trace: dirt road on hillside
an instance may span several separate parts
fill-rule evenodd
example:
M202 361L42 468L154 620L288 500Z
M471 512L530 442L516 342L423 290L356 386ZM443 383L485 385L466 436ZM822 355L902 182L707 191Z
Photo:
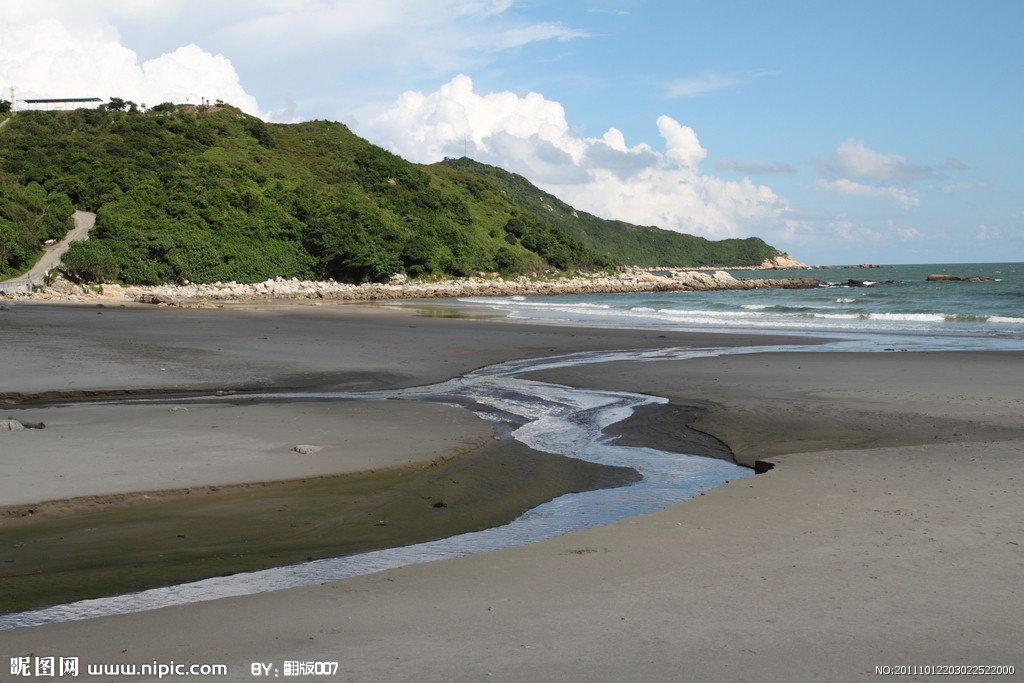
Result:
M46 273L60 264L63 256L72 242L87 239L89 230L93 227L96 217L94 213L83 211L77 211L73 214L74 226L62 240L46 248L43 255L39 260L27 273L12 279L0 282L0 291L11 292L29 292L33 286L42 284Z

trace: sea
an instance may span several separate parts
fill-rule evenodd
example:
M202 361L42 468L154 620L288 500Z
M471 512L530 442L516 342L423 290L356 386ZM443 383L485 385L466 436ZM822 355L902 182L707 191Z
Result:
M826 284L812 289L772 289L553 296L471 297L459 302L515 321L583 326L608 326L700 331L814 334L898 334L949 340L952 348L967 346L996 349L1024 349L1024 263L940 264L888 265L873 267L835 267L793 270L727 270L736 278L816 278ZM927 281L932 274L960 277L962 281ZM974 277L987 278L981 281L966 281Z

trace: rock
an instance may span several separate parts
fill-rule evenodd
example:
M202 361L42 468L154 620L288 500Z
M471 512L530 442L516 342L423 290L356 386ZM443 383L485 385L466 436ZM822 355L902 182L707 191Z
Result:
M931 283L989 283L993 280L983 275L971 275L970 278L959 278L955 275L947 275L940 273L934 273L925 278L925 281Z
M324 446L308 445L295 445L290 449L294 452L301 454L310 454L318 452L323 450Z
M3 420L0 420L0 432L5 431L24 431L24 426L18 420L10 419Z
M54 294L65 295L87 295L92 293L87 286L73 283L62 277L56 277L49 286L45 288L47 292Z
M789 254L783 254L778 257L766 260L757 268L762 269L811 269L809 265L792 259Z
M155 305L164 304L169 304L174 303L174 300L166 296L155 293L144 293L137 296L135 300L139 303L151 304Z

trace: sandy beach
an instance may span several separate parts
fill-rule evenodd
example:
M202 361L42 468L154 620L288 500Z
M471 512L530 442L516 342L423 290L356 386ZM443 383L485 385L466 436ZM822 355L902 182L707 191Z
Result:
M876 678L875 666L1023 665L1024 603L1019 581L1024 563L1024 506L1018 491L1024 468L1023 352L770 353L643 363L612 363L534 373L542 381L659 395L670 403L643 409L615 429L621 440L666 449L693 441L688 422L711 444L724 443L741 464L770 460L774 470L728 484L659 512L521 547L408 567L320 585L131 614L0 632L0 666L16 655L79 657L83 663L223 663L230 669L226 680L254 680L253 663L338 662L336 672L303 680L537 681L614 680L842 681ZM0 482L0 506L31 506L44 501L281 480L458 461L494 442L492 428L466 410L418 402L247 403L244 392L277 388L371 390L431 384L498 361L576 351L798 343L799 338L522 325L497 320L453 318L427 306L270 305L193 310L17 302L0 313L0 338L5 356L0 391L10 417L47 423L47 428L0 435L5 477ZM237 400L173 410L166 405L43 407L37 401L116 393L219 392ZM900 680L992 680L1000 677L914 674ZM290 450L299 443L324 447L304 456Z

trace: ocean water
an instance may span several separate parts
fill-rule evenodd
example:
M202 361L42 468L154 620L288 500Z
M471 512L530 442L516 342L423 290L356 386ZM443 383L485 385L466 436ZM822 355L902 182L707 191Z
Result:
M996 342L988 346L1018 348L1024 339L1024 263L997 264L935 264L882 266L878 268L841 268L765 271L728 271L738 278L814 277L828 284L815 289L648 293L538 297L480 297L461 299L461 303L486 308L522 322L718 331L748 331L810 333L894 333L931 336L963 337L1008 341L1004 346ZM965 278L975 276L993 278L982 282L926 282L929 274L944 274ZM850 286L851 279L865 286Z

